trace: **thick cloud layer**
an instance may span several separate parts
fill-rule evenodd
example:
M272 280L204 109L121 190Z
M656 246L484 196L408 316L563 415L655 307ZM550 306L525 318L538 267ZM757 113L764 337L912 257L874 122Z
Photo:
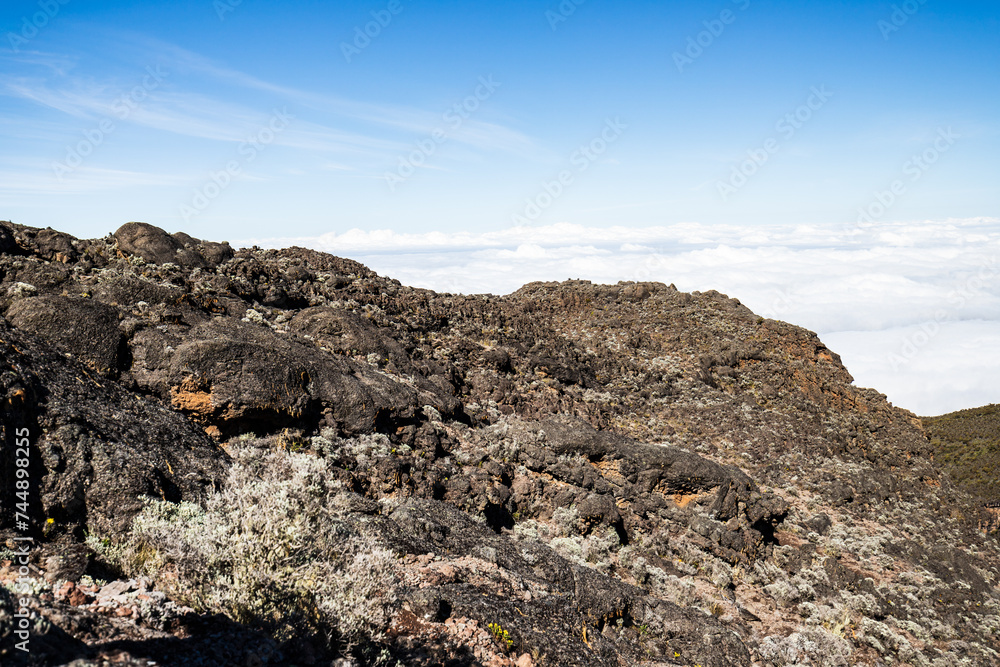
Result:
M886 394L893 403L922 415L934 415L991 403L1000 403L1000 359L996 353L1000 348L1000 322L976 320L943 323L938 327L932 322L878 331L854 331L823 334L824 343L841 354L858 385L874 387Z
M351 257L406 284L451 292L504 294L515 290L528 281L579 278L605 283L648 280L670 283L685 291L714 289L735 297L761 315L791 322L818 332L830 347L840 353L858 384L882 390L893 403L925 415L1000 401L1000 280L1000 220L985 219L844 226L744 227L688 224L653 228L596 228L565 224L542 227L515 227L489 232L456 234L353 230L311 238L248 240L244 243L275 247L297 244Z

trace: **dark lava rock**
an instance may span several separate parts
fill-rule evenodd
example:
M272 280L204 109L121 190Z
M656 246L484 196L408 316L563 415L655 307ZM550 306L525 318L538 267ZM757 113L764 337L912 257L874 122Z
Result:
M119 328L118 313L114 308L86 299L47 295L21 299L13 303L6 313L8 320L17 328L36 334L55 347L90 365L100 373L112 373L126 367L129 354L124 338Z
M155 226L139 222L131 222L125 224L116 231L114 236L120 250L125 253L139 256L147 262L162 264L168 262L176 262L178 253L184 246L181 242Z
M815 532L821 535L827 534L832 524L830 517L827 514L821 513L814 516L806 522L806 526Z
M113 234L121 252L138 256L147 262L161 264L170 262L190 267L214 267L234 256L234 252L227 243L205 242L183 233L169 234L155 226L139 222L129 222L122 226Z
M31 609L20 605L21 598L16 594L12 594L4 587L0 585L0 660L4 666L62 665L84 654L86 650L86 644L62 628L41 617Z
M8 255L14 255L21 254L21 249L18 245L12 229L8 225L11 223L0 221L0 253Z
M661 283L532 283L507 296L440 294L399 284L353 261L302 248L239 250L133 222L104 239L80 240L59 232L0 222L0 338L0 422L8 452L28 433L28 510L38 543L30 565L40 581L117 575L80 541L85 530L123 538L143 497L197 501L225 479L230 460L215 440L245 443L264 454L280 450L322 468L336 486L336 526L349 524L397 553L399 607L390 627L350 653L360 663L436 665L526 664L609 665L951 664L953 652L970 664L996 664L1000 619L1000 546L988 531L997 518L945 476L915 416L892 407L879 392L858 388L839 358L810 331L758 316L718 291L686 294ZM126 610L113 618L42 592L31 604L57 629L35 628L71 648L44 660L106 659L129 665L142 658L178 665L327 664L337 658L308 628L279 639L221 617L191 612L175 626L150 628ZM10 456L0 459L1 506L14 507L18 467ZM0 598L0 636L9 650L9 605ZM14 535L13 512L0 517L0 537ZM175 586L169 566L158 583Z
M135 381L169 399L172 405L208 425L212 425L224 433L259 430L272 431L279 427L334 425L346 433L387 432L416 421L423 405L433 405L448 413L451 402L401 383L365 363L334 357L289 337L281 337L266 327L237 321L211 320L187 330L145 329L132 340L135 363L131 373Z
M7 451L13 452L17 441L27 437L31 485L28 504L34 525L39 528L52 518L56 531L75 533L87 525L101 531L124 531L141 507L141 497L196 500L222 480L227 456L203 431L181 415L148 398L127 391L118 384L89 372L85 366L64 357L30 334L18 331L4 321L0 322L0 350L6 366L0 375L0 405ZM9 481L0 491L4 507L14 507L14 457L3 457L0 478ZM14 518L9 515L2 519L6 526Z
M380 365L391 362L401 370L412 372L412 365L402 346L392 338L389 332L382 331L367 319L350 310L324 307L312 307L299 312L291 319L290 328L295 332L312 337L318 344L340 355L375 355Z

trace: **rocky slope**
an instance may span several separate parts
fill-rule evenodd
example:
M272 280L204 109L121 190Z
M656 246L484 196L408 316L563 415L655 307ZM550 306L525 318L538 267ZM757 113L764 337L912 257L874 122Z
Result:
M686 294L664 284L533 283L508 296L436 294L381 277L355 262L300 248L239 250L131 222L103 240L80 240L58 232L0 222L0 336L5 447L12 453L24 428L30 441L28 509L37 543L29 558L19 557L15 456L2 459L2 526L8 549L0 554L0 625L2 664L127 664L202 665L324 664L573 665L1000 665L1000 547L983 504L943 475L919 420L873 391L857 388L838 357L807 330L756 316L736 300L714 292ZM31 654L15 649L22 610L31 629Z
M959 411L936 417L923 417L922 423L934 449L936 461L949 475L956 484L982 499L985 503L1000 504L1000 405L990 405L979 408Z

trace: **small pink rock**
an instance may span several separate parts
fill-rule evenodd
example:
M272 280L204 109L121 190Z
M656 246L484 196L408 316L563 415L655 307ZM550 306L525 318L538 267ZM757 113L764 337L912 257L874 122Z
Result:
M81 606L86 604L90 601L92 597L80 589L75 587L71 590L70 590L67 596L69 604L76 606Z

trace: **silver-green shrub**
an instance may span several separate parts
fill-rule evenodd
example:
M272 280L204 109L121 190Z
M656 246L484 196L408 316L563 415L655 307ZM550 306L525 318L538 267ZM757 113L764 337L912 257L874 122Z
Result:
M159 575L167 565L177 573L176 595L196 608L223 612L239 622L265 625L279 638L290 638L305 628L322 634L345 649L378 637L390 620L396 576L395 556L346 520L344 499L348 496L332 478L323 459L311 455L264 449L249 443L238 443L229 451L234 460L225 488L209 497L204 506L151 500L133 522L132 534L124 545L96 539L90 542L129 574Z

